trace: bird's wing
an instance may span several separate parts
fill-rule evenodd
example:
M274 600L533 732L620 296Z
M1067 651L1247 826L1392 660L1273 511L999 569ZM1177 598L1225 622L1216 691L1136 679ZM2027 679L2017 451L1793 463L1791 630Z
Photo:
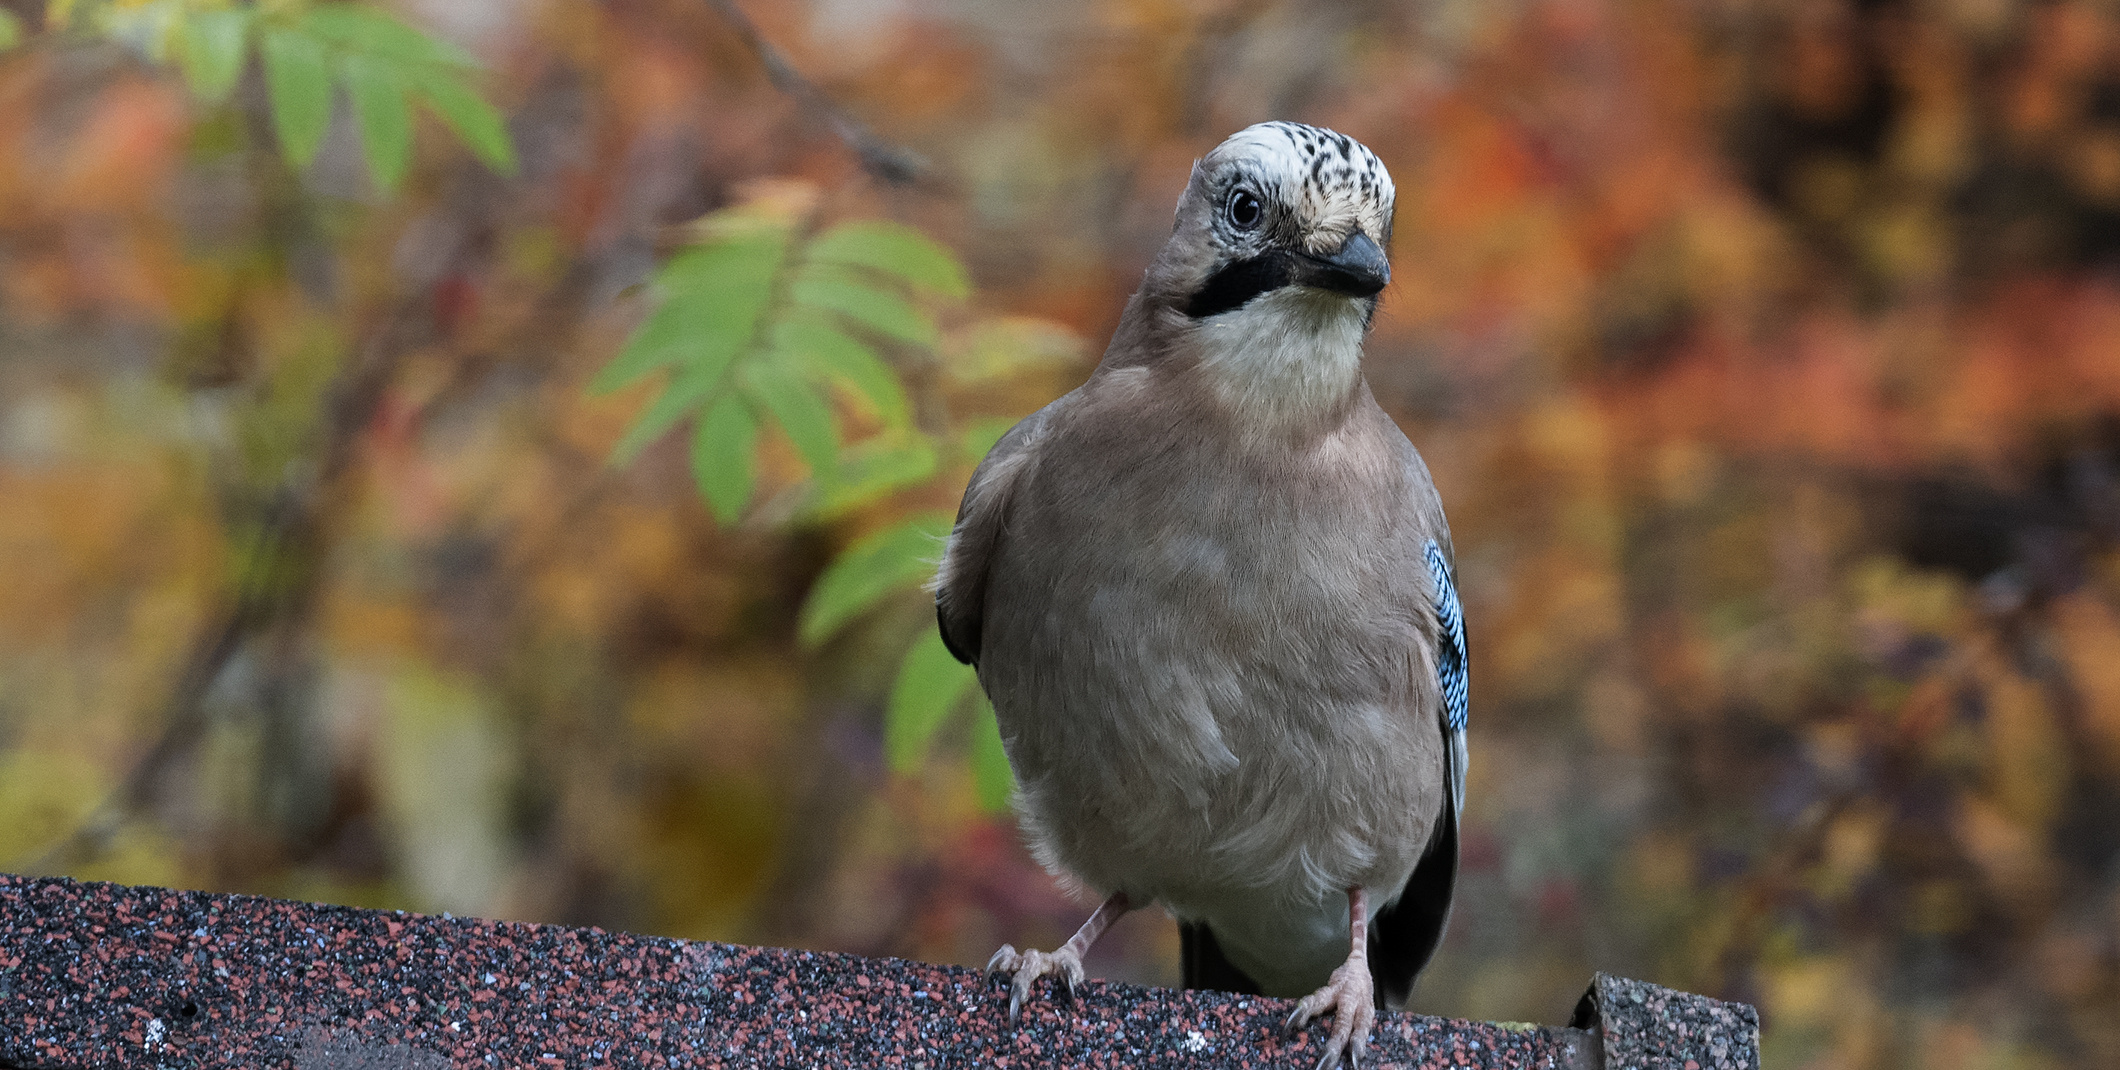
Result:
M1390 1007L1402 1005L1416 979L1439 945L1448 920L1459 862L1459 826L1468 762L1468 655L1461 602L1456 588L1454 564L1447 549L1431 538L1424 546L1437 625L1432 659L1441 700L1438 714L1445 745L1443 805L1427 850L1394 905L1378 914L1370 964L1379 999Z
M979 656L989 567L1005 531L1010 502L1025 474L1032 467L1050 415L1065 401L1065 397L1018 423L996 443L973 473L934 580L938 624L945 646L962 662L976 665Z
M1442 700L1442 716L1448 753L1448 767L1452 822L1463 811L1466 774L1468 770L1467 731L1469 720L1469 659L1462 607L1455 580L1454 564L1439 544L1431 539L1425 546L1425 557L1432 577L1438 630L1435 646L1435 664Z

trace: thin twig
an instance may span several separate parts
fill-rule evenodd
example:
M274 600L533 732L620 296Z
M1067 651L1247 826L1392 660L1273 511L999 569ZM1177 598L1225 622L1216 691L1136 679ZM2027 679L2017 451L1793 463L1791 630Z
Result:
M825 118L837 136L855 152L865 169L880 180L895 185L909 185L929 171L931 165L921 154L883 139L794 68L780 50L764 37L750 17L732 0L706 0L733 27L764 68L772 84Z
M210 691L245 645L271 625L303 614L319 580L326 532L331 529L326 514L358 452L360 441L407 352L413 348L417 326L429 317L430 286L468 253L470 243L460 234L433 270L403 291L325 393L315 455L275 488L233 599L210 618L195 637L180 674L161 706L161 733L116 789L76 828L46 849L29 866L30 872L49 872L73 862L100 856L126 822L148 805L167 771L204 736Z

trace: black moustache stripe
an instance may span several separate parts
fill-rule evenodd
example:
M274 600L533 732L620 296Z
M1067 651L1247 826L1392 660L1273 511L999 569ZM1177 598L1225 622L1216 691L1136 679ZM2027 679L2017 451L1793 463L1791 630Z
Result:
M1199 319L1241 308L1254 298L1289 285L1295 281L1296 265L1294 258L1286 252L1272 251L1250 258L1233 262L1218 270L1189 300L1186 310L1188 316Z

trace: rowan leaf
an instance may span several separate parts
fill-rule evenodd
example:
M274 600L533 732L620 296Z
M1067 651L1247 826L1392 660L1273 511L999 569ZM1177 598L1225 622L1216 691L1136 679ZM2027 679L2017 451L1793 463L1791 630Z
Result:
M697 421L692 442L691 460L695 481L717 519L725 524L734 523L751 497L754 481L753 450L759 426L755 415L743 398L733 391L720 394Z
M959 450L964 458L975 463L982 461L998 442L1003 437L1019 422L1008 418L986 418L970 422L959 438Z
M665 433L686 416L699 408L713 392L720 379L719 374L709 374L698 368L687 368L674 377L661 394L634 422L613 449L610 463L621 464L630 462L648 445Z
M326 3L309 8L299 24L310 35L352 54L388 60L401 64L471 68L477 66L476 59L454 44L432 37L378 9L355 3Z
M833 471L816 475L814 491L802 514L813 519L830 519L901 488L925 481L939 468L937 450L928 438L916 434L886 435L875 436L841 450Z
M797 637L806 645L815 646L854 618L894 592L914 587L932 575L950 526L950 518L937 512L918 516L860 539L836 557L813 585L801 612Z
M417 90L435 112L461 138L477 157L498 174L513 175L517 166L512 142L499 112L467 85L455 71L432 69L422 73L418 81Z
M773 361L751 361L738 371L747 394L779 424L813 471L826 471L833 465L838 449L838 436L832 413L827 403L793 366Z
M679 364L711 367L718 376L752 338L770 295L772 280L785 246L780 234L762 234L686 250L674 256L658 275L661 303L638 328L619 355L590 382L591 392L606 393L625 387L659 368Z
M193 12L180 23L178 53L182 69L194 93L204 100L217 101L226 97L240 78L246 57L252 9L248 7L231 8Z
M837 313L888 337L931 347L937 339L937 331L932 321L900 294L858 278L840 267L812 264L791 287L792 298L800 304Z
M269 29L263 34L262 49L267 88L275 131L280 140L283 154L292 165L301 169L313 161L328 127L331 109L330 75L323 42L296 30L282 27Z
M976 688L976 678L972 668L954 659L936 630L927 629L908 651L900 667L885 713L885 753L890 769L904 774L915 771L925 756L935 734L968 691Z
M978 802L988 812L1006 811L1017 784L1000 733L994 709L985 694L979 693L971 729L970 761Z
M964 298L970 290L963 266L954 255L913 228L884 220L863 220L840 224L825 232L810 247L809 256L817 262L863 268L889 275L922 290L953 298Z
M821 316L793 316L783 321L775 331L777 347L792 356L815 377L842 382L873 405L879 418L890 427L902 427L911 424L910 405L898 373L876 355L871 347L851 337Z
M377 186L386 192L395 191L409 166L412 135L411 109L405 86L389 65L360 56L346 56L341 63L342 74L362 137L364 155Z

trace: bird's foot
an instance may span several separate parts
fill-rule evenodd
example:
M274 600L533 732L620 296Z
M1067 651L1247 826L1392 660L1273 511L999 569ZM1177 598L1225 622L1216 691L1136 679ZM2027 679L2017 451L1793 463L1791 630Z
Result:
M1060 991L1072 1003L1076 987L1085 977L1080 954L1070 947L1065 946L1051 953L1034 950L1019 952L1005 943L989 960L986 969L989 974L1012 974L1009 1017L1012 1022L1018 1018L1023 1004L1030 996L1034 985L1039 976L1052 975L1061 983Z
M1314 1018L1329 1010L1334 1015L1333 1027L1314 1070L1331 1070L1339 1065L1344 1052L1350 1066L1359 1069L1376 1016L1373 983L1365 958L1351 957L1334 971L1326 985L1302 999L1284 1022L1285 1032L1291 1035Z

